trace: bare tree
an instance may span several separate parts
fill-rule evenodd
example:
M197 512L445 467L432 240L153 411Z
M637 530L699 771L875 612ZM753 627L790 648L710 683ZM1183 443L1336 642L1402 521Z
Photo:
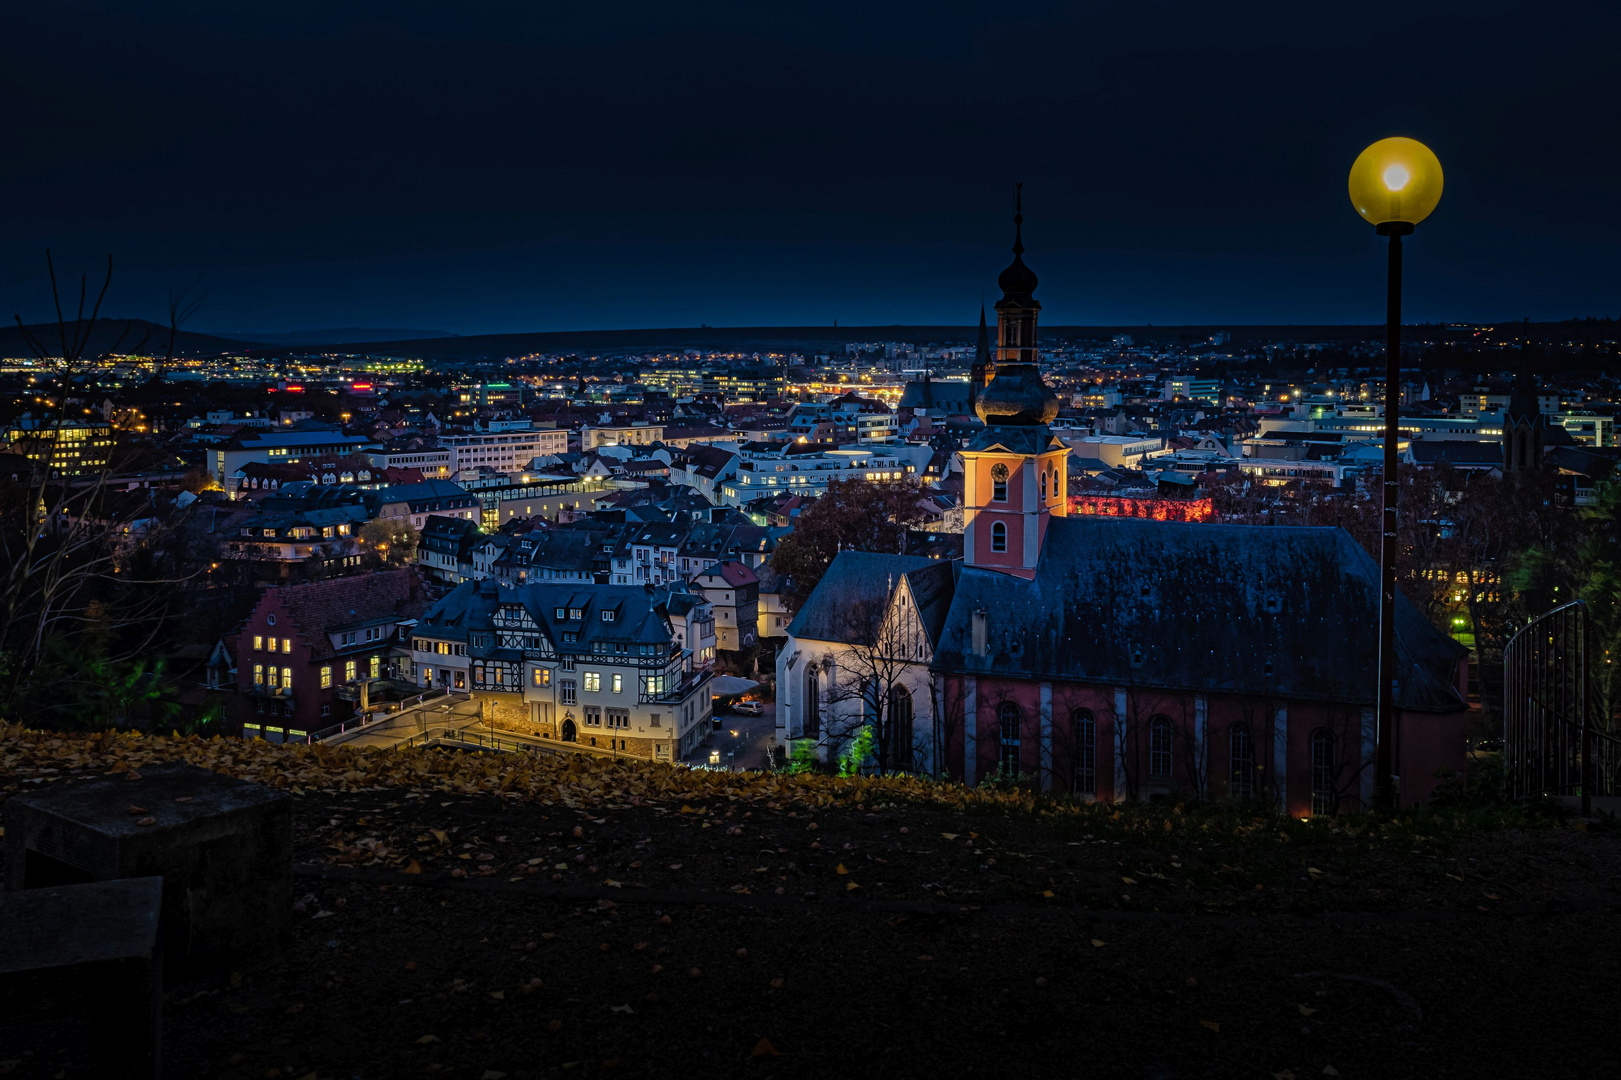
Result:
M57 451L80 418L69 415L74 379L85 361L112 278L112 260L86 317L87 277L81 277L77 309L71 319L66 315L54 263L47 252L47 266L57 318L57 349L53 352L16 317L30 350L56 375L47 410L13 446L15 465L0 499L0 715L16 716L20 701L27 695L34 718L73 708L72 680L88 681L101 687L92 699L127 698L145 690L131 686L112 694L110 684L130 681L112 669L133 664L150 671L148 656L159 635L176 586L202 572L176 573L164 543L178 513L157 514L152 500L111 491L109 482L119 466L121 449L112 438L85 441L90 447L104 441L105 458L87 469L72 466ZM114 704L106 718L90 718L91 723L127 716L129 711ZM128 324L106 351L116 351L128 335ZM98 654L83 647L85 642L105 647ZM69 716L68 722L82 724L86 718Z
M824 701L847 706L832 711L833 720L823 725L824 738L840 743L851 741L863 727L872 729L874 757L880 772L909 770L915 766L916 672L925 664L922 632L906 607L891 603L892 589L889 594L852 603L840 614L840 648Z

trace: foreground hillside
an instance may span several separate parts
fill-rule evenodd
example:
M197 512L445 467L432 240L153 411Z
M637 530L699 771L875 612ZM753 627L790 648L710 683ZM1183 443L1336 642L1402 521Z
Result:
M1478 811L1313 822L1160 807L1080 807L912 781L737 776L580 759L351 752L217 741L49 736L11 730L0 744L0 791L182 759L287 789L296 799L296 929L285 951L170 995L166 1052L170 1076L536 1076L602 1072L660 1076L960 1075L1029 1069L1138 1077L1476 1076L1534 1073L1558 1059L1563 1076L1613 1075L1618 1057L1605 1040L1621 861L1614 832L1548 817ZM72 1061L0 1054L0 1070L50 1077Z

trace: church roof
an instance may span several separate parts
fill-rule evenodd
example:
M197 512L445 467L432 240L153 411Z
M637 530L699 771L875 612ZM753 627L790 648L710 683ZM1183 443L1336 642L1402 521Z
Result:
M1379 565L1342 529L1169 523L1118 518L1072 517L1051 520L1033 581L977 568L962 569L936 654L935 668L965 674L1065 681L1363 705L1375 704ZM1465 707L1453 678L1465 649L1436 630L1416 607L1402 598L1396 610L1400 708L1423 712L1449 712ZM987 613L988 655L972 651L972 621L977 610Z

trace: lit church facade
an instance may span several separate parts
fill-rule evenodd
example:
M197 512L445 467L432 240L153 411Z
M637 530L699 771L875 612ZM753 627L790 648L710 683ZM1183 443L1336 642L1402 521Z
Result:
M856 551L840 553L793 621L778 656L777 738L785 747L807 739L828 757L840 752L864 725L878 735L871 766L927 772L973 784L994 776L1103 801L1188 796L1258 800L1299 816L1367 805L1373 795L1379 568L1342 529L1195 524L1066 515L1066 448L1047 430L1059 407L1036 367L1036 276L1023 262L1022 229L1016 233L1013 263L1001 274L995 366L974 404L986 427L964 448L964 558L958 563ZM1399 696L1394 755L1402 804L1428 801L1439 771L1463 769L1467 653L1403 599L1398 605Z

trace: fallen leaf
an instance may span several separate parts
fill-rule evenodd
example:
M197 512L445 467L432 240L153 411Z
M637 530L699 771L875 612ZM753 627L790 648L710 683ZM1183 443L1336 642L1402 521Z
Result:
M417 860L413 859L402 872L406 874L422 874L421 867Z
M415 1041L419 1045L427 1045L440 1042L442 1040L435 1035L427 1034Z
M138 819L135 823L138 826L153 826L156 822L155 817L149 816Z
M846 883L846 891L851 891L858 890L862 888L858 883L852 881Z
M319 919L333 916L337 913L325 909L321 909L310 918L315 919Z
M633 1008L628 1004L623 1004L611 1007L611 1012L618 1013L633 1014L634 1012Z
M1104 947L1107 943L1104 941L1095 938L1091 940L1091 946L1098 948Z
M1342 1075L1331 1065L1325 1065L1323 1071L1323 1075L1336 1076Z
M1200 1020L1200 1024L1204 1027L1215 1032L1219 1032L1220 1028L1220 1023L1207 1020Z
M1300 1015L1305 1016L1310 1016L1320 1011L1319 1009L1309 1007L1303 1004L1298 1004L1297 1007Z
M489 997L498 1001L504 1000L504 991L493 991L489 993Z
M1128 885L1134 885L1137 883L1132 877L1122 876L1122 882Z
M949 841L953 841L959 838L961 834L945 833L941 833L943 838Z
M1053 898L1055 894L1051 889L1042 891L1042 896L1045 898Z
M842 876L850 874L848 870L841 862L835 866L835 873Z
M772 1056L781 1056L781 1053L773 1045L768 1038L762 1037L756 1044L751 1053L751 1057Z

